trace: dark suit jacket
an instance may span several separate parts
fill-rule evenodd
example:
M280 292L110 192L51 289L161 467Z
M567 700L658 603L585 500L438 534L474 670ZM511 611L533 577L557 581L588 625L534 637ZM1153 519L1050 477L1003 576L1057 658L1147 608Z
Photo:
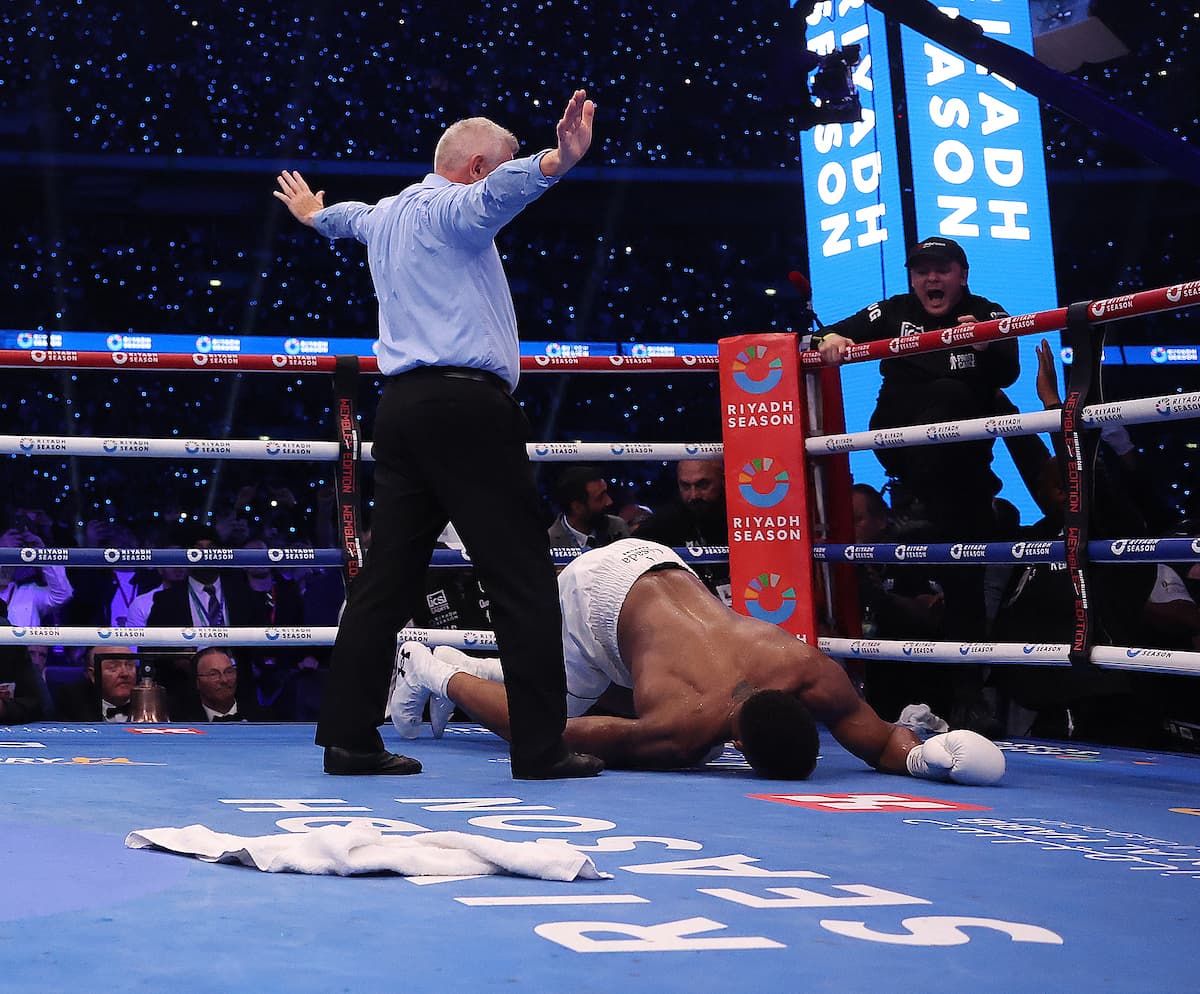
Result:
M274 720L273 716L265 709L260 706L251 693L244 693L242 689L242 681L239 675L239 686L237 694L237 720L250 722L269 721ZM205 711L197 693L193 690L177 715L172 711L171 721L199 724L208 723Z
M601 547L631 535L628 524L621 517L606 514L602 523L595 531L596 547ZM549 545L553 548L578 548L577 538L568 528L561 514L548 529Z
M271 624L271 610L266 594L252 590L248 585L243 574L236 571L221 571L220 580L224 602L226 627L245 626L264 627ZM156 593L147 620L148 627L192 627L193 623L189 595L189 583L184 583L177 586L166 588Z
M77 567L67 569L68 578L74 590L72 598L63 607L63 624L72 625L108 627L111 619L111 605L117 590L117 581L113 570L107 569ZM161 579L154 570L136 570L134 577L134 596L146 593L160 585Z
M83 722L97 722L103 720L100 711L100 703L94 682L86 678L62 685L57 688L56 703L56 711L58 719L66 721Z
M0 647L0 683L14 683L13 697L0 702L0 724L22 724L48 717L45 711L41 677L25 649L17 646Z

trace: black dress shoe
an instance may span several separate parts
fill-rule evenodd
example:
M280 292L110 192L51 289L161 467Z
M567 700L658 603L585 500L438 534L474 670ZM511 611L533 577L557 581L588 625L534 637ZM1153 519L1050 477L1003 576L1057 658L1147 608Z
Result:
M599 775L605 769L603 761L596 757L588 754L570 752L555 762L545 765L513 765L512 774L513 779L522 780L544 780L589 777Z
M406 775L419 773L422 769L421 763L414 759L384 750L362 751L330 746L324 749L324 773L332 775Z

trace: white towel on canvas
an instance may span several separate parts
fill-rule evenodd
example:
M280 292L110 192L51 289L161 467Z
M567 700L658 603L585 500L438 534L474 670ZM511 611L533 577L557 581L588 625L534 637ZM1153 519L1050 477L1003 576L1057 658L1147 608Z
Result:
M387 872L408 876L451 876L510 874L549 880L606 879L612 876L598 871L590 857L562 844L550 842L511 842L455 831L430 832L407 836L386 835L370 826L325 826L309 832L247 837L221 833L199 824L180 828L157 828L132 831L125 840L127 848L163 850L212 862L238 863L268 872L289 872L343 876Z

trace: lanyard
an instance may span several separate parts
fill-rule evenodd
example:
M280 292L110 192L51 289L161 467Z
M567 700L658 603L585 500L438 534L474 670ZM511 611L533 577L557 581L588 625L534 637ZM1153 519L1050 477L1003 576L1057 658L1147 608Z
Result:
M203 627L211 626L211 621L208 607L203 604L191 582L188 583L189 596L199 615ZM215 584L213 587L213 599L223 615L224 611L224 607L223 598L217 596Z

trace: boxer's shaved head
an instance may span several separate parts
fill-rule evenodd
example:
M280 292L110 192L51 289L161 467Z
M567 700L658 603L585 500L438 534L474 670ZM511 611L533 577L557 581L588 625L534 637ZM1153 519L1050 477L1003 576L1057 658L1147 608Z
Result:
M756 773L766 779L806 780L816 766L819 738L816 726L807 709L794 695L776 690L754 692L743 704L738 717L737 732L742 753Z

